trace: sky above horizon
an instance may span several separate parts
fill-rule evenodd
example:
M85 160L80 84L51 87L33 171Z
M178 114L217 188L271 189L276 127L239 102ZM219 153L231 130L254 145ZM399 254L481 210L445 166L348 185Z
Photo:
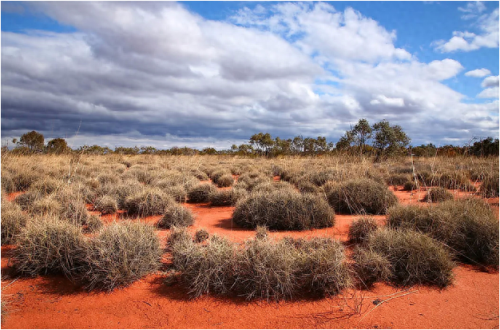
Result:
M41 132L47 139L65 137L71 147L96 144L113 148L120 146L152 146L162 149L181 147L228 149L232 144L246 143L252 134L264 131L281 138L326 136L328 141L335 142L362 117L372 124L384 119L401 126L412 140L410 144L465 145L474 138L499 137L499 2L370 2L1 2L2 38L2 82L1 109L2 146L32 129Z

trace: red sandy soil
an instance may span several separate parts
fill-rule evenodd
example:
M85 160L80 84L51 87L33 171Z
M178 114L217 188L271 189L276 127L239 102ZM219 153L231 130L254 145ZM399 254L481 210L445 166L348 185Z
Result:
M238 297L226 297L206 296L191 300L180 284L169 286L163 284L163 276L159 273L145 277L126 288L115 290L111 293L88 293L62 276L40 276L36 278L17 278L9 275L8 258L13 246L2 246L1 266L3 276L7 275L2 281L2 298L8 303L3 328L499 328L499 273L481 272L470 266L459 266L454 269L455 279L454 285L444 290L426 287L414 287L405 290L378 283L373 289L365 291L349 290L334 298L316 299L310 297L289 302L246 301ZM231 217L234 207L211 207L207 204L186 204L195 214L195 225L188 229L193 233L200 228L206 228L209 233L226 236L234 241L241 242L253 236L255 231L239 228L233 224ZM271 237L280 238L285 236L300 237L327 236L346 242L349 224L359 216L336 215L335 227L298 232L291 231L270 233ZM391 187L402 204L428 205L420 200L426 195L424 191L405 192L399 187ZM123 212L102 217L106 223L125 219ZM136 220L154 224L162 216L154 216ZM498 214L498 198L487 200ZM158 230L164 246L169 230ZM386 216L376 216L377 223L384 224ZM455 192L457 198L466 197L467 193ZM383 302L378 305L372 302L377 299Z

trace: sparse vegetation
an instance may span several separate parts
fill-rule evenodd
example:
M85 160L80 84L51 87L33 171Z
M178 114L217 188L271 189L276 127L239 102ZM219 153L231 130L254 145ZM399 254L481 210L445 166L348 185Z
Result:
M285 230L301 230L313 228L319 228L330 227L334 225L334 212L325 200L318 198L315 195L303 194L288 190L277 190L269 193L259 194L253 193L248 197L238 202L232 218L236 224L242 227L249 228L255 228L258 226L266 226L270 229Z
M435 187L428 190L426 195L423 199L423 201L434 202L442 202L448 200L453 200L453 195L449 191L444 188L440 187Z
M333 207L336 212L362 214L384 214L388 208L398 203L396 196L383 185L372 180L368 179L357 179L338 184L332 186L330 190L326 192L329 204Z

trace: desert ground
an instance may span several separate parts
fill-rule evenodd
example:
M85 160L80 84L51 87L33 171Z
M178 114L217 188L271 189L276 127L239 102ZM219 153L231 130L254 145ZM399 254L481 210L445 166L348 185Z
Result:
M106 156L68 155L2 156L2 328L499 328L498 225L498 158L446 157L412 159L408 157L375 163L370 158L348 157L281 158L273 159L207 156ZM314 264L314 270L297 276L303 286L293 286L293 271L280 277L282 258L273 264L272 254L259 267L246 262L251 271L241 275L231 263L231 277L218 268L224 261L209 259L225 247L238 257L257 246L270 251L295 252L303 258L313 250L300 250L318 237L319 250L328 252ZM407 236L400 242L421 241L421 257L414 260L411 247L396 262L391 254L377 246L386 237L384 233ZM134 232L127 232L127 223L140 223L154 234L154 239L134 241ZM411 206L416 214L430 214L431 221L443 221L430 229L418 223L419 216L407 218L403 215ZM67 249L67 239L60 236L68 229L84 247L77 259L75 249ZM114 232L119 252L95 248ZM377 253L384 261L379 264L356 257L361 250ZM376 226L359 236L352 230L361 218ZM287 204L288 199L307 204L296 209L288 203L289 216L281 218L282 209L273 202ZM187 241L176 242L170 235L173 230L188 237ZM52 231L46 240L33 238L38 230ZM421 258L438 253L443 258L434 263ZM267 284L240 285L243 277ZM441 192L436 201L430 201L428 194L431 189ZM133 251L120 251L131 246L121 242L129 239L138 247ZM208 240L193 241L204 231L208 233ZM380 204L370 199L383 190ZM338 259L332 264L328 250L333 251ZM155 256L148 265L140 259ZM442 232L449 224L453 235ZM327 277L319 287L317 277ZM213 276L205 278L201 267ZM91 260L96 255L107 262ZM110 228L126 228L113 232Z

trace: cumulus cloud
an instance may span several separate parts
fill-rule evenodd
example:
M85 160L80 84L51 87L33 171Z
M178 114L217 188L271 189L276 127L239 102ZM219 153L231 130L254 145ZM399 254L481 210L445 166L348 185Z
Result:
M64 24L75 27L78 32L62 33L35 31L24 33L2 32L2 136L4 140L34 129L43 132L48 138L62 136L74 147L84 144L98 144L111 147L152 145L162 149L177 146L228 148L232 143L241 144L256 132L265 131L284 138L300 134L307 136L324 135L335 142L358 118L367 118L371 123L384 119L402 125L416 143L443 141L445 136L465 140L472 134L491 135L498 131L498 120L491 116L498 110L498 101L478 105L461 103L464 96L442 82L456 76L464 69L457 60L445 59L423 64L404 49L395 47L396 31L388 31L377 22L352 9L340 12L327 3L281 3L266 7L257 5L253 11L245 7L226 21L211 21L190 12L178 3L80 2L36 2L29 6Z
M498 48L499 44L499 11L498 7L489 14L484 14L478 17L477 18L475 24L479 33L475 33L467 31L454 31L451 39L447 41L443 40L440 40L433 42L435 49L443 53L458 51L471 51L479 49L483 47L490 48ZM476 17L476 13L471 15L466 15L465 19ZM480 13L477 9L475 12Z
M465 73L465 76L476 77L482 77L487 76L491 74L490 70L483 68L479 69L477 69L469 71Z
M498 87L493 87L484 89L484 90L476 96L479 98L498 98L499 96L499 87L497 86Z
M499 76L491 76L484 79L481 85L484 88L489 87L493 87L497 86L498 88L499 84Z

